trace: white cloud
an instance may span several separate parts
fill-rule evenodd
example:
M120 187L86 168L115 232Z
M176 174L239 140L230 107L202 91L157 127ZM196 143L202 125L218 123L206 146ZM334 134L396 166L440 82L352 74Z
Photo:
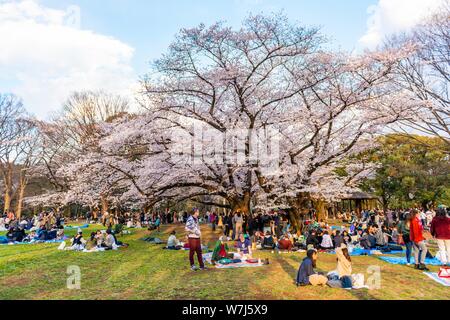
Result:
M79 90L90 90L101 89L122 94L129 94L131 89L135 84L135 74L130 64L135 50L128 45L114 38L78 28L79 24L79 18L77 8L71 7L67 11L53 9L44 7L35 0L25 0L20 2L0 1L0 37L1 41L0 60L0 81L11 85L2 87L1 91L10 91L22 97L28 109L40 117L44 117L51 111L57 110L72 91Z
M438 10L445 1L446 0L379 0L377 5L372 6L367 9L370 16L368 20L368 28L365 35L359 41L362 46L369 48L374 48L384 40L385 36L398 32L406 31L419 23L425 18Z

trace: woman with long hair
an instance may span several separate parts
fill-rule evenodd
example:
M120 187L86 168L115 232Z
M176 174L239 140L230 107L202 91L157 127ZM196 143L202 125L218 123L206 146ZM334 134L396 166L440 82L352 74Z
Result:
M401 220L397 227L399 233L399 237L401 237L406 247L406 253L407 265L410 265L411 260L412 246L412 242L410 239L410 224L413 217L413 215L409 212L404 215L404 220Z
M345 244L341 244L341 246L336 249L337 261L337 270L339 275L339 279L341 280L343 289L344 288L352 288L352 277L351 279L352 271L352 261L350 256L348 250L347 246Z
M318 254L316 249L311 249L307 251L307 255L302 262L298 271L296 281L297 286L304 286L311 285L315 286L320 285L325 285L328 281L327 277L316 272L314 270L316 267L317 258Z
M420 215L421 214L419 210L413 209L412 212L412 218L410 221L410 238L413 243L413 249L415 264L415 269L429 271L425 264L425 260L428 250L423 233L424 228L421 220Z

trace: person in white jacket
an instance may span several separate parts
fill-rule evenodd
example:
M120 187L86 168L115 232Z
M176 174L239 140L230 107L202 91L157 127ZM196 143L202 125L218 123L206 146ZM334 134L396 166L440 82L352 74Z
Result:
M328 231L325 231L322 237L321 248L326 250L334 248L333 242L330 235L329 235Z

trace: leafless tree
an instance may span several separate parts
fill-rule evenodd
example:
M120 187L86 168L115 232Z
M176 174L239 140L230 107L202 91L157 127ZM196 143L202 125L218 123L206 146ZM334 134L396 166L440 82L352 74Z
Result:
M0 96L0 170L3 178L4 200L4 211L11 211L11 205L14 198L16 201L16 215L20 217L22 210L22 206L26 187L37 161L36 154L36 132L34 124L30 119L23 106L22 102L14 95L5 94Z
M408 90L411 94L422 106L414 116L403 120L401 129L407 133L409 128L424 134L436 136L442 139L445 143L450 145L450 94L449 90L450 72L450 1L447 1L440 12L432 16L408 34L396 35L387 41L387 47L413 46L415 50L410 56L402 60L398 65L396 83Z

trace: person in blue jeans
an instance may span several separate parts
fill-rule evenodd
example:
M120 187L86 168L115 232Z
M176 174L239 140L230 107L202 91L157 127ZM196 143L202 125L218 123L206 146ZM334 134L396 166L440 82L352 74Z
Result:
M347 246L344 244L340 244L342 245L335 250L337 258L337 269L342 285L343 288L352 288L352 261L350 256L348 250Z
M398 225L399 238L401 236L405 245L406 249L406 255L407 265L410 265L411 261L411 257L413 244L411 240L410 239L410 219L411 213L408 212L405 216L403 221L402 219Z

